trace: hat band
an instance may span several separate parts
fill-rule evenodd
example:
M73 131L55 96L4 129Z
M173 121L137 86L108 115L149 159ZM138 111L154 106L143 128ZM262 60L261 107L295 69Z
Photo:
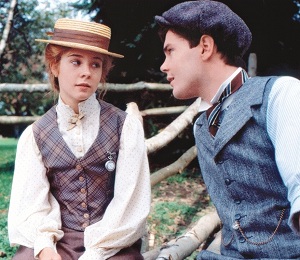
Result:
M54 31L53 37L52 39L56 41L61 41L70 42L88 45L108 50L110 39L107 38L100 35L95 34L87 32L73 30L63 29L59 29L55 28Z

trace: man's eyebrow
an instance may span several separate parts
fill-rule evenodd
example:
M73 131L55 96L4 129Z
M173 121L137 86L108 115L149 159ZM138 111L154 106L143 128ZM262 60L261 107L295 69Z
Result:
M166 52L170 45L171 44L166 44L163 49L164 52Z

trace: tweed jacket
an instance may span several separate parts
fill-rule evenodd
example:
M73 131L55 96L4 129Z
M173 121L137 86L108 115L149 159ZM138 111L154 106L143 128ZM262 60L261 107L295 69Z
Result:
M107 152L115 153L113 159L116 163L119 148L120 138L124 121L126 117L126 113L106 102L100 100L101 112L101 118L99 131L95 141L85 155L81 158L77 159L68 147L59 131L56 116L56 111L54 106L39 120L33 124L33 132L38 147L41 153L43 162L47 170L47 176L49 180L51 192L60 205L62 222L63 227L69 228L74 230L83 231L88 226L100 220L113 197L115 175L115 171L108 171L104 165L108 160L108 156Z
M290 206L287 196L287 189L282 180L275 161L275 150L266 130L266 117L269 94L276 77L256 77L250 79L237 91L231 104L221 115L221 125L214 139L209 133L206 113L201 114L195 125L195 136L198 152L198 158L202 175L212 200L216 207L222 223L222 232L221 255L216 255L207 251L200 253L197 259L239 259L243 258L260 259L283 259L300 258L300 237L293 233L288 224Z

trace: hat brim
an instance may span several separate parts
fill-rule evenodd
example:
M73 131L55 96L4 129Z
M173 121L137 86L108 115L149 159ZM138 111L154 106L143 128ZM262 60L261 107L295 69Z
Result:
M42 42L57 45L67 47L75 48L92 51L107 55L118 58L123 58L124 56L120 54L114 53L98 47L92 46L87 45L78 43L62 41L49 40L41 39L35 39L35 41L40 42Z

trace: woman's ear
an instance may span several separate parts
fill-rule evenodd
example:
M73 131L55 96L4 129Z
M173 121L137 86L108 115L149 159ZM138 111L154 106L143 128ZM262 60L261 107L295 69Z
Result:
M202 35L200 39L201 53L202 58L206 60L206 59L210 58L215 51L215 45L214 40L211 36L207 35Z
M58 64L51 64L50 67L51 71L54 76L54 77L58 77L59 72L59 68Z

